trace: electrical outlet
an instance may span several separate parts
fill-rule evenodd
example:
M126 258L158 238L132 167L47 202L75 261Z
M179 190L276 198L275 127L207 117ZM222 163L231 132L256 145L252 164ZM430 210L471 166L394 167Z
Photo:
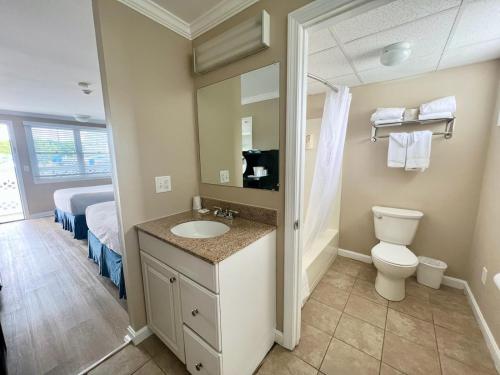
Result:
M155 179L156 189L156 193L166 192L171 191L171 177L169 176L156 176Z
M220 170L220 183L229 183L230 179L229 175L229 171L227 170Z
M487 279L487 275L488 271L485 266L484 268L483 266L482 270L481 279L482 284L485 285Z

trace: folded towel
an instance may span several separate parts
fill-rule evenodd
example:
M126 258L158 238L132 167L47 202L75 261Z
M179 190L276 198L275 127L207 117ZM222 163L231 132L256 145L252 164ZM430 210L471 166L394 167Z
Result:
M419 120L441 119L444 118L453 118L453 113L451 112L439 112L435 113L425 114L420 114L418 117Z
M389 126L386 124L396 125L400 125L402 124L397 122L400 122L404 119L400 118L392 118L394 119L381 120L377 120L372 123L376 126L374 127L378 127Z
M434 113L448 112L455 113L456 111L456 101L455 96L449 96L445 97L431 101L432 102L425 103L420 105L420 114L423 115Z
M408 133L390 133L389 140L388 153L387 166L393 168L401 168L405 167L407 149Z
M371 116L371 121L374 122L378 120L398 119L403 117L403 113L405 109L406 108L377 108L376 112L374 112Z
M412 171L421 170L422 172L429 167L431 150L432 136L432 132L427 130L425 131L419 131L411 133L408 137L407 142L406 157L405 170Z

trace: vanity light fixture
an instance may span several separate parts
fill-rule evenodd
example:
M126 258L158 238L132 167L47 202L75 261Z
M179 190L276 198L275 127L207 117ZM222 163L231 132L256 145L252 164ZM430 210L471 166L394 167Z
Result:
M193 48L194 68L194 73L204 73L225 65L269 47L270 45L270 16L264 9L260 14L249 19L213 38Z
M402 63L408 59L411 53L410 43L406 42L399 42L394 44L389 45L383 48L380 58L381 64L385 66L393 66L398 65Z

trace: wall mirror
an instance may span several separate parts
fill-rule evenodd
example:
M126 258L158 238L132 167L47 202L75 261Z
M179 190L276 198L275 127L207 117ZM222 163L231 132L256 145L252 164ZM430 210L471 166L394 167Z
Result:
M279 64L277 63L198 89L197 100L201 177L203 183L249 188L279 190Z

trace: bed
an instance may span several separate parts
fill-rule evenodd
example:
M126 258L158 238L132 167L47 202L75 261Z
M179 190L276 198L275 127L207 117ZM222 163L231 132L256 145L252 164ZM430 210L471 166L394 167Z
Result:
M125 284L123 275L122 252L119 235L116 205L115 201L109 201L88 206L85 213L88 229L88 257L98 264L99 268L99 274L110 279L118 288L120 298L126 298Z
M63 189L57 190L54 193L55 213L55 221L61 223L63 229L67 230L73 233L75 239L86 239L88 230L85 217L85 211L88 206L98 203L114 200L113 186L111 185L103 185Z

